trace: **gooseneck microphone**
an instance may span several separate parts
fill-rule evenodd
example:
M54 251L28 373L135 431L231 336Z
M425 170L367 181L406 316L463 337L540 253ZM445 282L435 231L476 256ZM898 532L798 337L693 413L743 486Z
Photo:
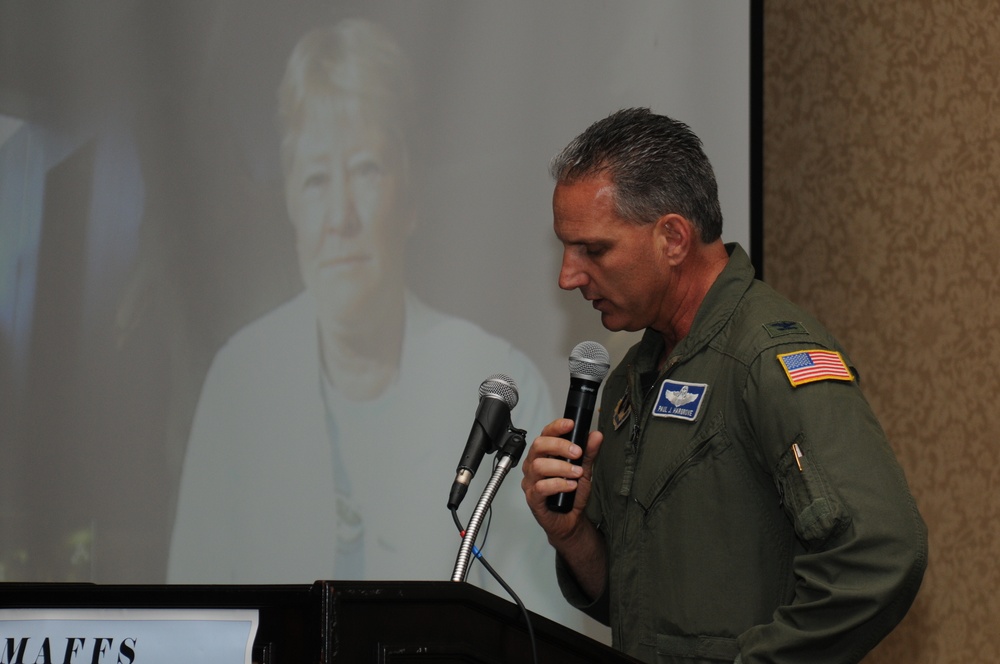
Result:
M511 426L510 412L518 403L518 392L514 380L505 374L495 374L488 377L480 386L479 391L480 399L474 422L456 472L456 477L449 495L448 509L455 510L461 502L485 454L495 452L503 442L503 437Z
M563 437L585 450L595 406L598 390L610 367L610 357L608 351L599 343L588 341L579 344L573 349L569 357L570 383L564 417L573 420L574 426L570 433ZM548 508L553 511L567 513L572 509L576 491L549 496L546 501ZM574 465L581 465L583 458L571 460Z

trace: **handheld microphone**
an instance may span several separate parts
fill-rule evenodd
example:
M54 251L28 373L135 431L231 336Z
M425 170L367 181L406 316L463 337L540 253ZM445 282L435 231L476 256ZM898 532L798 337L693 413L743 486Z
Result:
M518 403L518 392L514 380L505 374L490 375L479 387L480 401L469 437L456 471L457 474L449 496L448 508L452 510L456 509L464 497L484 455L495 452L501 445L504 435L511 426L510 412Z
M585 450L599 388L610 367L610 357L608 351L599 343L588 341L579 344L574 348L569 357L570 383L564 417L573 420L574 426L570 433L563 437ZM546 501L548 508L553 511L567 513L572 509L576 491L550 495ZM582 465L582 458L570 461L576 465Z

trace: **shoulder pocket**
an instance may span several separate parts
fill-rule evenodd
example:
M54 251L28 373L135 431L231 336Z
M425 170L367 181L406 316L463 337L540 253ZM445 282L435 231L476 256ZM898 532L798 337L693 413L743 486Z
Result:
M810 455L803 436L799 434L777 462L774 475L785 510L793 522L795 530L801 539L810 544L819 544L843 532L849 526L851 518L831 488L821 466L815 458Z

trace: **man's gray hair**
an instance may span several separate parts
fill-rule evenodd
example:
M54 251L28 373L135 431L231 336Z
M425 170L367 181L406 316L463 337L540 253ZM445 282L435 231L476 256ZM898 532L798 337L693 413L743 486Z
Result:
M653 223L665 214L676 213L690 220L698 229L703 242L713 242L721 236L722 217L714 171L703 150L701 141L686 124L663 115L657 115L645 108L633 108L619 111L591 125L551 161L550 173L557 182L566 184L607 173L615 186L615 206L617 214L625 220L643 224Z

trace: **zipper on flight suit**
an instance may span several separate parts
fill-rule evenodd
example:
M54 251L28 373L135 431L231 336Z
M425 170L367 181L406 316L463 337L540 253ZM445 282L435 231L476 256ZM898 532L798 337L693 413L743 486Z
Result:
M642 396L640 400L632 400L630 417L632 421L631 431L628 443L628 456L630 460L626 464L625 472L619 492L623 496L630 496L632 483L638 459L638 447L642 429L641 424L641 417L645 410L645 403L651 393L660 380L659 376ZM638 394L637 387L641 387L638 377L633 366L629 365L628 370L629 394Z
M638 462L639 444L642 432L642 416L647 413L647 402L649 397L668 375L670 371L678 362L678 358L670 358L667 365L657 376L647 389L638 402L633 401L632 408L632 428L629 440L629 451L632 461L626 472L627 477L623 478L623 485L620 492L638 505L645 515L646 510L632 495L632 486ZM628 374L631 393L638 394L638 388L642 386L639 377L633 366L629 365ZM627 535L627 527L623 527L621 534L623 545Z
M644 405L650 394L661 379L657 378L640 398L635 398L631 395L638 396L641 383L634 366L630 365L627 369L628 394L631 401L631 429L627 445L625 466L621 484L618 491L619 495L627 501L634 501L632 494L632 484L638 459L638 448L642 430L642 415L645 411ZM608 533L619 538L620 546L624 549L630 532L629 523L630 508L626 502L623 518L618 533ZM621 612L613 628L621 634L623 629Z

